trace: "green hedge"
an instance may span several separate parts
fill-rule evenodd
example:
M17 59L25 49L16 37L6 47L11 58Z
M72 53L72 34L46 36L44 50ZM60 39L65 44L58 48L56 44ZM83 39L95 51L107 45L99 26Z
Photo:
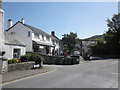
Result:
M68 65L77 64L80 63L76 61L76 57L66 58L65 58L62 56L52 56L44 55L40 54L43 56L44 60L44 62L42 63L47 64L51 64L64 65Z
M43 60L44 62L44 58L38 53L31 53L21 56L20 61L21 59L21 62L34 61L35 61L35 64L40 64Z

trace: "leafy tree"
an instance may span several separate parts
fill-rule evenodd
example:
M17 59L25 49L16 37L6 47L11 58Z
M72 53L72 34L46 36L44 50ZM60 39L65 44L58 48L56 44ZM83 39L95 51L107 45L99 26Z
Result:
M62 40L63 44L69 51L71 54L72 50L74 50L76 46L76 45L80 43L79 39L77 37L77 33L70 32L70 34L64 34Z
M116 14L111 18L113 19L107 19L107 22L108 30L104 35L104 41L106 42L99 42L98 45L97 45L93 47L91 47L92 54L97 55L118 55L119 57L120 53L120 14Z
M109 54L120 55L119 51L120 53L120 14L115 14L110 21L110 19L107 19L107 24L108 22L107 26L108 24L108 30L105 35L106 47L107 45L106 49L107 48Z

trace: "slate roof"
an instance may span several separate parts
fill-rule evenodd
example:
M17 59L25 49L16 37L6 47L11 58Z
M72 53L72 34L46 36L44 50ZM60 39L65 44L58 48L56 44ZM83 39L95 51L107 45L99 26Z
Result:
M48 46L54 47L54 45L47 43L38 41L34 41L33 39L33 43L35 43L39 45Z
M24 25L31 29L33 32L37 33L41 33L45 35L49 36L51 35L49 35L45 32L39 29L34 27L27 24L22 24Z
M53 39L56 40L60 40L55 36L53 36L48 34L40 29L34 27L27 24L23 24L26 26L32 30L32 31L36 33L40 33L41 35L41 33L47 36L49 36Z
M48 34L40 29L39 29L27 24L23 24L23 23L19 21L7 30L5 31L8 31L12 28L17 24L20 23L29 28L34 32L37 33L43 34L47 36L49 36L53 39L56 40L60 40L55 36L53 36Z
M4 34L5 44L12 45L25 46L26 46L19 38L14 35L12 35L9 33L5 31Z

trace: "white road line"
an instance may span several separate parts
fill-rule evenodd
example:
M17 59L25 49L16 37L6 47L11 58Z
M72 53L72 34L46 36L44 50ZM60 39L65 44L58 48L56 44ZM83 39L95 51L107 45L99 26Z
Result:
M27 79L38 76L50 73L56 71L56 69L53 70L48 72L42 73L35 75L26 77L12 81L7 82L3 83L2 84L2 86L5 85L17 82L18 81L24 80ZM1 85L1 84L0 84L0 85Z

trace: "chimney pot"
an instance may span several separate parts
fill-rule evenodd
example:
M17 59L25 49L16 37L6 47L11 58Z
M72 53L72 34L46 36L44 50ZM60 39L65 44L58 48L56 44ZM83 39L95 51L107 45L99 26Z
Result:
M25 21L22 17L21 21L24 25Z
M8 28L12 27L13 24L12 19L9 19L8 22Z
M55 32L53 30L51 33L52 36L55 36Z

